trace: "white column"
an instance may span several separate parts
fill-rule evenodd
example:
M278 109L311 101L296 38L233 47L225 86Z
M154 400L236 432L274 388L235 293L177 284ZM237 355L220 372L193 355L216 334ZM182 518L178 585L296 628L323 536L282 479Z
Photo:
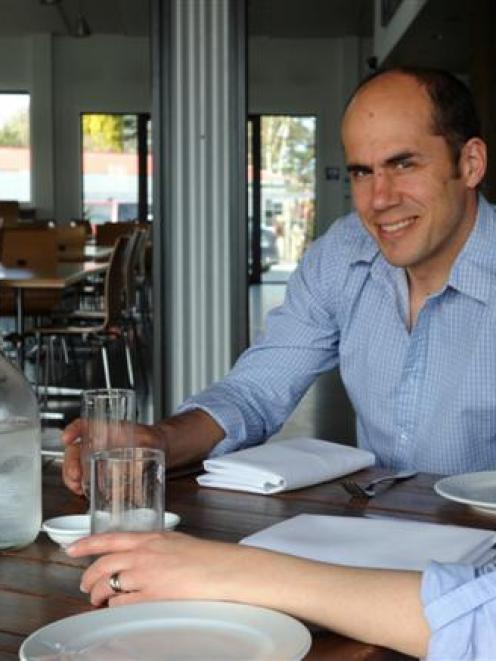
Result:
M153 26L154 105L155 203L154 238L154 356L155 418L170 413L185 398L223 376L246 341L246 277L247 263L245 204L245 135L244 0L157 0L154 4Z

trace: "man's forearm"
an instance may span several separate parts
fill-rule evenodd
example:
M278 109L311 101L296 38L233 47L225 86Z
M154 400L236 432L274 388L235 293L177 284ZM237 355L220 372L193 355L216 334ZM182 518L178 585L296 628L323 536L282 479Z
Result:
M156 426L160 431L165 445L168 467L177 467L198 462L204 459L215 445L224 438L225 432L210 415L199 409L195 409L168 418L160 422Z

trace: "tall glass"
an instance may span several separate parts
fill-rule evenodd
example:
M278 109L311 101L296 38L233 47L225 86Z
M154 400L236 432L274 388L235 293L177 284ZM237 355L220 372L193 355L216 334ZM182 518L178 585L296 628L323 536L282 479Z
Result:
M84 494L89 498L90 488L90 459L92 453L117 447L132 447L134 443L134 427L136 420L136 402L135 391L128 389L96 389L83 391L81 402L81 450L82 486Z
M165 462L164 450L139 448L118 448L94 453L91 458L91 533L121 531L151 531L163 529Z

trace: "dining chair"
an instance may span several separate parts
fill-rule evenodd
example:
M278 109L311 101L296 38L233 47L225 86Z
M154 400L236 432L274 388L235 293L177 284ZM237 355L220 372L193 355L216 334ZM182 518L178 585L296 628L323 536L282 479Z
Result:
M115 223L109 222L95 225L95 241L96 245L105 246L113 246L118 238L121 236L128 236L132 234L135 228L133 222L117 222Z
M91 348L96 346L100 352L106 388L112 387L108 350L109 342L123 340L129 384L134 387L134 375L131 358L131 353L122 316L123 267L126 248L128 241L127 237L119 237L113 250L105 276L103 299L104 303L102 313L92 314L87 310L84 314L76 312L65 317L61 323L34 328L38 350L35 378L35 384L38 395L40 396L40 384L41 356L43 352L43 343L48 337L48 351L50 355L44 366L44 375L45 395L47 390L50 365L55 362L54 347L55 338L72 338L79 337L85 345ZM69 356L64 354L64 362L68 362Z
M66 252L80 253L83 261L84 249L87 236L85 226L68 224L64 225L56 225L53 229L56 235L57 250L59 254Z
M57 264L57 253L56 238L54 234L46 229L36 229L20 227L5 227L3 233L3 240L0 255L0 261L4 267L25 269L44 274L54 272ZM24 309L26 317L38 317L49 316L61 302L61 293L56 291L39 289L39 290L26 292L24 298ZM14 292L10 290L3 290L0 299L0 316L14 316L16 308Z
M0 203L0 218L2 218L4 227L14 227L18 225L20 214L20 209L19 202L15 200L2 200Z

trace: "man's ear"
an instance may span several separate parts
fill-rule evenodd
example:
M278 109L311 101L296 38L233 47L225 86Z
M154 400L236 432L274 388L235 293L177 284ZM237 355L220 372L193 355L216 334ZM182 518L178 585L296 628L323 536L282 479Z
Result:
M480 183L485 175L487 164L487 150L485 142L479 138L475 137L468 140L464 145L460 154L459 167L459 172L466 184L468 188L475 189Z

